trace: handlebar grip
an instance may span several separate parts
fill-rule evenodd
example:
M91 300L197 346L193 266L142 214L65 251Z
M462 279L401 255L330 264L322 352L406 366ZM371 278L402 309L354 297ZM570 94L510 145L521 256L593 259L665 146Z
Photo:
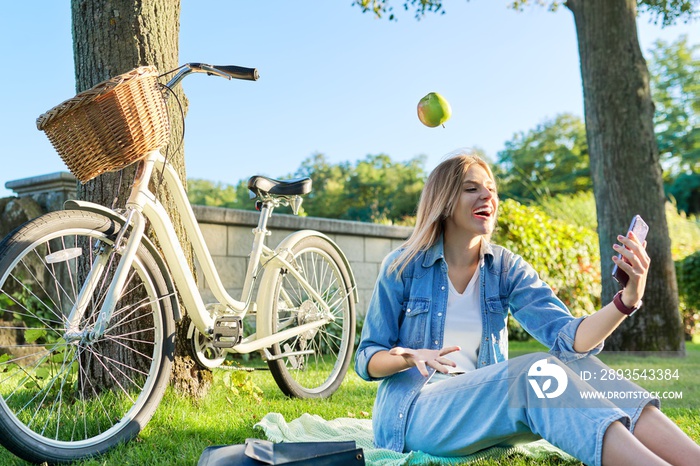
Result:
M238 66L230 65L225 65L221 66L215 65L213 67L225 73L231 77L237 79L248 80L255 81L259 79L259 74L257 68L247 68Z

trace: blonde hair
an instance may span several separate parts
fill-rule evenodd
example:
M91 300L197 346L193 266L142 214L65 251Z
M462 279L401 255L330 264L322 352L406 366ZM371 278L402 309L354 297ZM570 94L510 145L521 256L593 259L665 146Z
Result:
M464 176L471 166L475 164L483 168L495 184L496 180L488 163L470 149L460 149L447 155L445 159L431 172L421 194L418 206L415 227L411 235L401 247L403 249L389 267L389 273L396 271L400 275L408 264L421 252L426 250L433 246L444 231L444 221L453 214L462 190Z

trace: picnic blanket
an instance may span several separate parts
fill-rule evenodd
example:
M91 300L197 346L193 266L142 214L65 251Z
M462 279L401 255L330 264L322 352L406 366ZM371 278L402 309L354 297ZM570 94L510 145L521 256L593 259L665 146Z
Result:
M269 413L254 426L263 430L268 440L275 442L349 441L354 440L358 447L363 448L367 464L380 466L419 465L459 465L469 463L478 463L486 459L494 459L518 453L535 460L549 459L558 457L564 460L575 460L571 456L543 440L511 447L493 447L465 457L437 457L418 451L400 453L385 449L376 448L373 443L372 421L368 419L346 418L339 418L332 420L326 420L317 415L304 414L288 423L280 413Z

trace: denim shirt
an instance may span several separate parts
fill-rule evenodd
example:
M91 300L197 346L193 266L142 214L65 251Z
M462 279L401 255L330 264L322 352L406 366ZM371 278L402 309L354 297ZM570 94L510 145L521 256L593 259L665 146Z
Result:
M576 331L583 318L574 318L566 307L539 277L532 267L519 256L502 247L489 244L484 240L481 245L480 272L480 297L483 328L476 369L489 365L506 361L508 357L507 317L509 309L513 316L530 335L549 348L551 354L566 362L602 351L602 343L588 353L578 353L573 348ZM396 272L388 274L388 268L402 250L397 250L388 255L382 264L365 319L355 362L355 370L360 377L368 381L379 380L368 375L368 363L375 353L397 347L439 349L443 347L444 328L448 294L447 264L444 259L442 237L432 247L414 257L399 277ZM373 416L373 427L376 446L403 452L407 415L412 404L427 380L413 367L382 379L375 400Z

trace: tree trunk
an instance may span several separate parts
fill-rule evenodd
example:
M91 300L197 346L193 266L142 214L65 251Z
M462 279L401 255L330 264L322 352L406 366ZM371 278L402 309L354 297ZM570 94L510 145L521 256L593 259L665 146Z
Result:
M71 0L76 86L77 92L87 89L104 80L142 65L153 65L162 73L178 67L178 53L180 0ZM102 175L78 187L79 198L111 207L123 207L134 177L135 165L121 171ZM178 327L175 368L173 377L176 387L190 387L188 394L199 396L206 392L211 380L211 372L198 369L191 360L185 340L186 328ZM183 123L179 118L181 113L176 99L170 98L168 104L171 117L171 141L165 154L178 172L182 181L186 187L184 155L182 144ZM178 214L172 203L169 193L163 188L151 186L171 216L177 233L184 247L190 267L193 268L192 253ZM186 100L180 87L174 90L186 110ZM177 367L186 367L188 370L178 371Z
M577 30L583 86L587 135L597 212L603 283L602 302L610 302L619 287L611 277L613 248L617 235L625 233L634 214L640 214L650 226L647 250L652 260L642 309L622 324L606 342L606 349L626 351L670 351L684 353L684 345L678 300L678 293L664 206L665 202L659 155L654 135L653 118L654 108L650 92L648 70L639 45L636 24L636 0L567 0L566 5L573 13Z

